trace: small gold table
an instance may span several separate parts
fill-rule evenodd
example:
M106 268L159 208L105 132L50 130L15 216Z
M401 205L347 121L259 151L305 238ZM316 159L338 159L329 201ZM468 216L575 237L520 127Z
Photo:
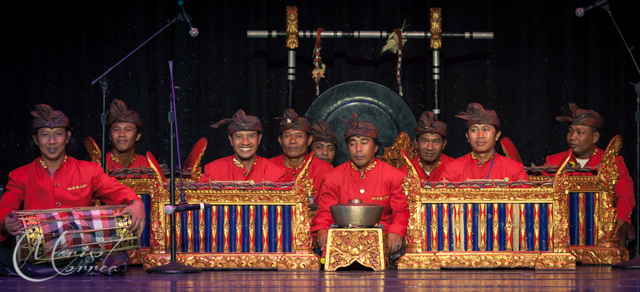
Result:
M384 270L388 268L388 258L386 244L386 237L382 228L330 228L328 234L326 248L325 263L324 267L326 271L334 271L338 268L343 267L347 267L356 261L364 266L374 269L376 271Z

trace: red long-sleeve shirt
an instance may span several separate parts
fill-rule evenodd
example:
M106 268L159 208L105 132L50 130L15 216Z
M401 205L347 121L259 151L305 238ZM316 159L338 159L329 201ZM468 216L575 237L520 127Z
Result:
M441 154L440 159L440 163L437 167L432 170L430 174L426 174L426 173L420 164L420 157L419 155L411 161L412 164L418 173L419 179L422 181L437 181L439 177L440 177L445 165L454 160L455 159L444 154ZM407 164L398 169L406 173L408 170Z
M116 179L108 176L99 165L92 162L77 160L68 156L65 161L51 178L49 172L43 165L43 161L39 158L28 164L13 171L9 174L9 181L0 203L0 216L2 220L13 210L25 210L82 207L93 206L93 198L98 199L108 205L129 204L134 200L139 198L132 189L119 183ZM4 240L8 234L0 231L0 241Z
M110 170L122 169L126 167L114 156L112 150L106 154L106 159L107 169ZM146 157L135 153L134 161L127 166L130 169L144 167L142 168L147 168L151 167Z
M379 223L384 225L387 233L391 232L404 237L408 223L409 214L407 198L402 189L402 184L406 174L392 166L375 158L376 165L368 171L364 172L364 179L359 171L354 169L350 161L346 162L327 173L325 181L318 196L319 206L316 214L312 221L311 232L323 229L328 229L334 222L329 207L339 203L349 203L351 199L360 198L364 204L377 204L385 207Z
M313 181L314 188L315 192L314 197L314 202L316 202L319 191L323 183L324 183L327 172L333 169L332 165L325 161L320 159L314 158L312 154L307 154L303 162L300 164L298 169L286 167L284 162L285 156L283 155L271 158L268 160L284 168L286 175L286 181L294 181L297 177L308 160L313 158L309 166L309 176Z
M465 181L468 179L491 179L502 180L507 178L511 181L521 181L519 180L529 181L528 177L524 169L523 164L509 158L500 155L495 152L493 162L489 161L479 166L479 161L471 156L471 152L446 164L440 176L437 180L439 181L444 179L448 181L459 182Z
M232 156L221 158L205 165L204 174L200 177L200 182L217 181L247 181L252 180L255 182L269 181L274 182L288 182L284 168L273 163L264 158L257 156L255 157L254 164L249 172L246 172L243 166L234 164L233 158L236 156L232 154Z
M626 222L631 223L630 217L632 211L635 206L636 202L635 202L633 181L625 164L624 159L620 156L616 156L616 163L620 177L618 183L614 186L615 196L615 206L618 218ZM546 161L547 165L555 166L560 165L568 155L571 155L570 162L577 163L575 155L569 150L559 153L553 155L547 156ZM581 167L599 168L598 167L605 153L602 149L597 148L594 155L591 156L586 164ZM570 175L580 175L579 173L575 172Z

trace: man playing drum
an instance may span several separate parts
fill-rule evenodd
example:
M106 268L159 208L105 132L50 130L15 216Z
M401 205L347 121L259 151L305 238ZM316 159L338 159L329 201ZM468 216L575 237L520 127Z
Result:
M20 221L14 217L14 210L25 210L82 207L92 206L94 197L108 205L129 204L121 213L131 215L132 224L126 229L139 234L144 230L145 220L144 204L138 197L133 190L117 182L117 180L105 174L100 166L91 162L77 160L66 155L67 146L71 137L71 132L69 128L69 119L60 111L54 111L49 105L39 104L31 113L34 118L32 138L36 146L39 157L32 162L13 171L9 175L9 181L0 203L0 218L3 218L0 234L0 274L10 274L14 272L12 263L13 249L9 246L7 237L19 235L22 227ZM50 265L46 267L37 266L26 264L22 270L24 274L37 276L49 275L53 272ZM128 257L122 261L129 262Z
M312 141L311 148L313 153L315 157L319 158L327 162L332 165L335 158L336 152L338 145L338 141L336 136L334 132L331 128L329 123L325 121L319 121L311 124L312 137Z
M467 112L460 112L456 117L466 120L466 136L472 149L470 153L454 160L446 164L438 180L444 180L458 182L466 181L468 179L488 179L515 181L523 180L528 181L528 177L524 170L523 164L503 156L497 154L494 148L501 134L499 118L494 110L485 110L479 103L472 103L468 105Z
M268 160L284 168L286 172L286 181L295 181L302 170L307 163L313 156L308 153L308 147L312 141L310 124L306 118L302 117L298 117L297 113L292 109L286 109L284 116L279 118L281 121L279 125L279 135L278 139L283 151L282 155L270 159ZM313 187L316 195L324 181L327 172L334 168L327 162L316 158L311 161L308 169L309 173L309 178L313 179ZM315 195L313 200L318 200Z
M569 164L573 167L586 167L597 168L599 165L604 155L604 151L597 146L600 136L599 128L603 127L603 119L597 112L587 109L581 109L574 103L569 103L570 111L571 116L559 116L555 118L559 121L569 123L569 127L566 137L570 149L547 157L546 162L548 165L555 166L562 164L567 157L570 156ZM620 156L616 156L616 163L620 177L618 183L614 186L615 196L615 206L617 213L617 228L629 233L627 236L631 237L635 237L635 230L631 225L631 213L635 205L633 181L625 164L624 159ZM570 175L580 175L576 171Z
M262 181L281 182L286 182L286 174L284 168L275 164L264 158L257 155L257 150L262 137L262 128L260 120L254 116L249 116L241 109L236 112L232 118L223 119L210 127L217 128L224 124L229 123L228 129L229 133L229 140L236 154L219 159L209 163L205 166L204 173L200 179L200 182L218 181L253 181L257 183Z
M141 137L142 121L136 111L127 109L127 105L122 101L118 99L114 99L111 104L108 116L108 125L110 130L109 135L110 140L113 145L113 149L107 154L106 159L107 169L110 170L128 168L151 167L145 156L140 155L135 152L137 142Z
M395 253L402 248L408 222L409 214L407 198L402 189L405 173L390 165L383 162L375 157L380 145L377 130L371 122L359 121L356 113L346 122L345 139L347 143L351 159L328 172L324 184L321 188L318 198L319 204L318 210L312 221L311 231L317 233L317 243L319 248L325 248L329 228L334 222L329 207L339 203L349 203L353 199L361 199L362 203L383 205L384 209L380 222L384 227L387 234L388 253Z

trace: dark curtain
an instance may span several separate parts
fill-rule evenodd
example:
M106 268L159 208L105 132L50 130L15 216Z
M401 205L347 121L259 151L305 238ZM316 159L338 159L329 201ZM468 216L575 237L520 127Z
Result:
M177 21L108 74L107 109L113 97L121 99L140 113L144 122L142 140L137 144L138 153L153 152L160 162L169 164L169 113L171 87L168 60L174 60L177 114L181 156L183 161L199 137L207 137L209 144L203 163L232 154L225 129L209 129L210 125L242 108L249 114L260 116L266 131L258 154L269 157L280 154L275 117L282 115L286 105L286 39L247 39L246 30L285 30L286 5L298 5L299 30L377 30L390 31L408 23L407 31L429 31L429 7L442 7L444 32L489 31L496 33L493 40L444 39L442 48L441 119L449 124L448 155L458 157L470 151L464 135L464 122L453 117L471 102L479 102L487 108L496 110L502 123L503 135L513 140L526 164L544 162L545 156L568 149L565 137L567 127L554 119L570 101L597 111L606 119L599 145L603 149L614 135L622 135L625 140L622 152L631 172L635 176L635 92L630 83L640 82L640 77L608 14L602 9L592 9L581 19L574 15L574 8L591 4L586 0L494 1L210 1L186 0L185 5L201 35L191 38L186 23ZM78 148L73 157L89 159L81 141L90 136L100 143L101 134L102 92L99 85L89 83L179 14L176 1L149 0L113 1L14 1L4 6L0 29L0 82L3 92L0 107L3 136L1 140L0 177L5 182L10 171L33 160L36 154L29 146L32 119L29 113L37 103L47 103L69 115ZM396 55L380 52L386 39L323 39L321 55L328 71L320 83L321 91L349 80L366 80L376 82L397 91L395 76ZM409 39L405 46L402 73L405 100L416 116L434 107L431 53L428 40ZM311 79L313 39L300 39L297 60L294 107L298 113L304 113L315 98L315 87ZM637 0L610 0L611 11L630 47L637 47L640 40L640 22Z

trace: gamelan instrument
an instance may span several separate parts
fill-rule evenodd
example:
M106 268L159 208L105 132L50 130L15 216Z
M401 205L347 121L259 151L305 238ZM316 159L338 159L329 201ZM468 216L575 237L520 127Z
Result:
M18 261L26 260L34 264L42 263L60 260L65 260L92 255L96 257L107 254L112 251L119 251L139 248L140 244L137 236L126 229L131 223L131 217L127 214L120 214L127 205L115 205L111 206L101 206L55 209L28 210L15 212L15 217L21 221L23 227L16 239Z

